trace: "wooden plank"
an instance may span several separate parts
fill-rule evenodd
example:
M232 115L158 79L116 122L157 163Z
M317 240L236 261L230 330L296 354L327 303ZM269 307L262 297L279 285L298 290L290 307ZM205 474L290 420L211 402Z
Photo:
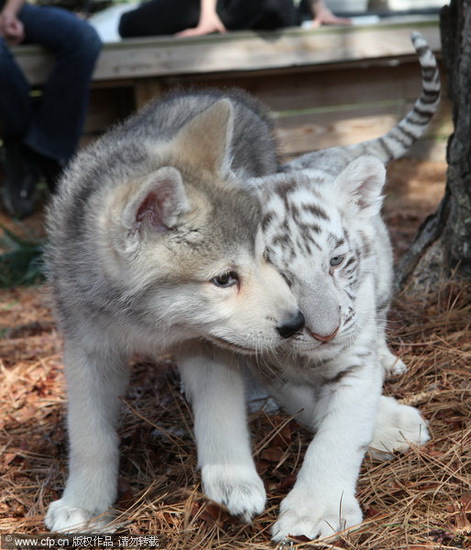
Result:
M367 102L342 106L336 105L314 109L294 111L283 113L279 116L274 112L275 125L280 128L287 128L298 127L304 124L317 124L328 127L331 123L354 118L361 118L371 116L384 119L378 131L378 135L397 124L412 108L414 100L399 100L388 102ZM452 132L451 105L449 100L443 98L427 130L428 135L448 135Z
M320 124L304 124L296 127L282 128L277 129L276 133L281 153L285 155L298 155L315 150L341 145L347 145L357 143L378 137L394 126L394 116L369 116L364 117L345 119L338 121L331 122L327 127Z
M112 90L100 88L91 90L89 106L83 132L89 135L96 135L102 133L109 127L118 121L124 119L134 109L134 98L132 88L126 87L119 87Z
M139 109L151 100L156 98L162 95L163 91L163 87L159 79L155 78L148 79L139 79L135 81L134 88L134 100L135 108Z
M436 162L446 162L446 152L447 144L446 140L437 141L434 139L427 138L415 143L405 156L405 157L415 159L426 160ZM287 154L281 151L279 157L282 164L286 163L309 151Z
M197 84L202 87L241 87L259 98L275 112L288 111L305 108L349 104L381 100L386 101L415 98L420 93L421 85L420 69L416 59L410 63L389 67L380 67L332 69L326 66L322 72L280 73L267 77L263 75L246 75L235 79L218 76L206 77L176 77L162 80L169 87L177 85L185 87Z
M311 30L296 28L267 33L235 32L218 35L180 39L166 37L131 39L105 45L94 72L94 81L184 74L201 74L211 72L249 71L311 66L361 60L366 63L372 59L408 56L414 53L409 37L411 30L420 29L434 51L440 51L440 40L437 19L432 19L401 23L387 21L371 26L323 28ZM51 58L40 48L33 46L21 46L13 49L14 54L32 84L44 82L51 68Z
M221 88L240 87L259 98L275 112L290 111L301 109L328 107L335 105L346 105L381 101L388 102L399 100L404 101L415 99L421 92L421 74L417 58L397 65L365 67L347 65L340 69L324 65L321 70L306 72L304 69L278 72L269 76L259 73L245 73L236 78L231 75L187 75L163 78L162 83L166 89L176 86L183 87L198 85L198 87L217 87ZM443 95L446 95L447 85L445 71L441 70Z
M349 110L336 110L308 115L294 115L285 119L278 120L276 134L282 157L291 158L314 150L341 145L350 145L381 136L394 127L410 108L411 104L399 103L395 106L385 107L381 106L355 109L353 105ZM444 101L436 114L425 136L415 144L407 155L419 158L430 158L434 155L441 160L445 160L445 154L446 142L452 130L451 113L451 103Z
M160 39L142 39L129 48L126 41L112 45L106 49L107 55L100 58L95 75L96 79L133 75L137 77L152 75L190 74L303 66L361 59L409 55L414 53L409 37L411 30L410 24L398 25L384 23L373 27L323 28L314 30L292 29L278 33L252 33L244 32L176 40ZM437 22L433 21L420 28L433 50L440 50Z

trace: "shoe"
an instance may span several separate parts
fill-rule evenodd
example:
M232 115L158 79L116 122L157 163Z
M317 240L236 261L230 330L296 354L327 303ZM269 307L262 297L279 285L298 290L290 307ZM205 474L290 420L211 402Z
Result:
M44 159L40 165L49 188L50 193L52 194L56 191L57 184L63 172L63 167L61 163L55 159L44 157Z
M39 171L31 157L27 148L19 141L13 140L9 140L5 142L5 176L3 188L3 201L6 209L10 215L21 219L31 215L34 211L37 197L36 187L40 177Z
M50 157L48 157L28 147L31 157L42 173L48 185L50 193L54 193L59 179L63 172L64 168L60 161Z

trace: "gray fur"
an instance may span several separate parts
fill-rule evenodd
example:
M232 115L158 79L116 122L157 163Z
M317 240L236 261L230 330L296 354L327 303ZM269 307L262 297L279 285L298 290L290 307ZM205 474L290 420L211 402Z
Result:
M103 198L117 188L127 186L129 181L137 180L168 165L176 167L188 181L199 179L198 184L204 190L210 211L219 213L209 219L204 226L193 232L191 247L197 250L197 263L201 255L217 257L229 241L234 248L241 244L253 241L259 216L259 206L253 199L234 185L214 193L214 182L201 179L196 166L189 166L185 155L175 159L172 151L163 154L158 151L159 144L167 144L187 121L227 95L216 90L201 93L171 94L160 101L154 102L125 122L115 128L79 155L66 174L49 210L47 222L49 238L46 254L46 263L55 297L59 318L64 329L74 329L78 321L74 317L83 305L85 317L100 313L115 316L122 321L125 314L139 325L135 312L142 318L142 308L128 308L126 304L144 302L148 288L123 288L123 280L115 282L102 273L103 264L97 248L98 212L104 211ZM233 94L234 124L231 152L231 170L240 178L271 173L277 169L277 161L272 143L270 122L261 105L249 96L239 92ZM254 136L249 147L246 142L246 135ZM213 247L205 247L209 239Z
M126 390L128 359L133 352L155 355L169 350L180 351L193 339L206 338L220 346L250 354L275 348L282 341L283 328L300 315L294 297L278 272L265 261L259 228L260 206L242 185L246 178L277 171L277 163L269 119L260 104L242 94L207 91L174 94L150 105L103 137L78 156L64 177L48 213L49 240L46 255L49 279L64 340L64 363L68 387L69 476L63 497L50 505L46 519L48 528L70 532L104 529L109 519L105 513L116 497L118 454L116 426L120 395ZM248 481L241 492L242 499L252 485ZM205 357L208 362L216 352L210 348ZM254 485L260 495L260 483Z

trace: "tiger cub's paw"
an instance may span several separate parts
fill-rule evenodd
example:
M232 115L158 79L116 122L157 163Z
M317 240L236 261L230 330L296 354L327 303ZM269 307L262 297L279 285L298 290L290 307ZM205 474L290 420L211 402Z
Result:
M405 452L410 446L410 444L419 445L425 444L430 438L430 436L426 422L416 408L406 405L401 404L391 397L382 396L380 400L375 428L372 441L368 447L381 453L393 453L394 451Z

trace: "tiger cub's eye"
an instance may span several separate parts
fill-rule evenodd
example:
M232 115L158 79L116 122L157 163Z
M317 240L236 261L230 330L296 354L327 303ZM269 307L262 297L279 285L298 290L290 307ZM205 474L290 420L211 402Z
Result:
M343 254L338 256L336 256L330 259L330 265L333 267L335 267L339 265L343 262L344 258Z

